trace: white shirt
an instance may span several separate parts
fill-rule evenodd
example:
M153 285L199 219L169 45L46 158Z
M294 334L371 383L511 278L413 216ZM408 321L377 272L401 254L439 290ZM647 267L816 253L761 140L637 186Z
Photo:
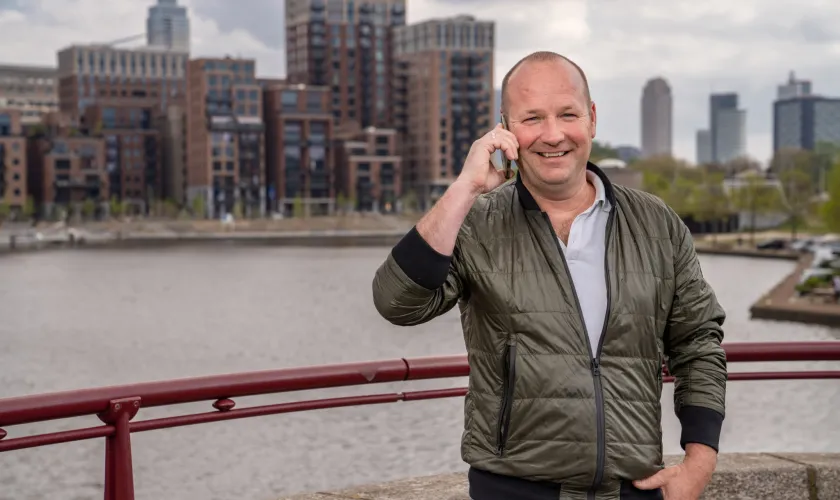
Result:
M596 189L595 201L589 208L574 219L570 230L568 247L560 240L560 246L565 255L581 308L593 355L596 356L607 309L607 296L605 263L606 243L606 228L610 210L610 203L606 198L604 184L595 173L587 170L587 177Z

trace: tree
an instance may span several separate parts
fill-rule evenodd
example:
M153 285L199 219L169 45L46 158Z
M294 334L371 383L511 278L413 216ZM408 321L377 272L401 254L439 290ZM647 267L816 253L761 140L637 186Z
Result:
M92 218L94 216L96 208L95 203L91 198L86 198L82 206L82 212L85 218L88 219Z
M402 209L404 213L413 214L419 210L419 202L418 197L416 191L410 189L404 193L401 201Z
M202 196L196 196L192 201L191 205L193 216L197 218L206 218L206 209L204 199Z
M348 210L347 205L347 201L346 197L343 192L339 192L336 199L336 203L339 213L343 214Z
M302 198L299 195L294 198L293 203L293 217L303 217L304 213L304 206Z
M0 201L0 227L5 221L10 213L10 208L8 204L2 201Z
M781 207L781 195L776 185L768 184L766 179L760 174L753 172L743 175L744 185L734 190L731 196L735 207L750 214L750 226L751 244L755 245L755 234L756 220L758 215L769 213L773 210Z
M789 169L783 171L780 175L780 181L782 185L782 190L784 195L783 206L791 224L791 240L796 239L796 233L797 225L805 223L809 208L812 202L813 196L813 185L812 180L806 171L799 169Z
M617 158L619 153L608 144L597 141L593 141L592 144L590 156L590 161L595 162L608 158Z
M822 214L823 220L828 230L832 232L840 233L840 160L834 166L828 177L827 190L829 197L828 201L822 206Z
M694 186L694 192L692 198L692 215L697 222L711 222L715 223L715 230L712 237L713 244L716 244L716 234L720 231L719 222L730 213L729 203L729 199L723 187L724 174L719 172L707 173L702 183Z
M119 218L123 214L122 205L119 201L115 194L114 196L111 197L109 204L109 210L111 217Z
M35 214L35 206L34 201L31 197L27 196L24 203L22 210L22 215L28 220L32 218Z

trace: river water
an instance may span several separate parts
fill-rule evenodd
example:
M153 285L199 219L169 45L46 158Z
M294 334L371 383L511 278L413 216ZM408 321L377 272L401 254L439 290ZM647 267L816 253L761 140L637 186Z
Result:
M380 319L371 302L370 281L388 248L293 249L230 247L155 250L87 250L19 254L0 259L0 398L88 387L317 364L464 353L457 310L422 326L402 329ZM241 499L274 500L282 495L430 474L466 470L458 451L464 414L459 398L250 418L132 435L136 499ZM840 385L835 381L731 382L721 448L725 452L772 451L840 451ZM105 440L93 440L0 454L0 500L51 499L101 499ZM795 341L839 339L840 332L827 328L748 320L748 305L793 269L789 262L702 255L702 267L728 313L727 341ZM464 378L239 399L237 407L309 398L406 389L465 386ZM96 417L7 428L9 437L98 425ZM679 424L673 413L671 384L663 390L665 449L678 454ZM210 402L171 408L142 409L135 420L209 410ZM837 364L752 364L749 369L832 369Z

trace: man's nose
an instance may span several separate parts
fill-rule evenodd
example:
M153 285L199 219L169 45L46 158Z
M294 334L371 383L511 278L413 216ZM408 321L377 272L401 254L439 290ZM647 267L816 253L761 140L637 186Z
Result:
M563 125L557 117L551 117L543 120L543 128L541 136L542 141L548 144L558 144L565 139L565 135Z

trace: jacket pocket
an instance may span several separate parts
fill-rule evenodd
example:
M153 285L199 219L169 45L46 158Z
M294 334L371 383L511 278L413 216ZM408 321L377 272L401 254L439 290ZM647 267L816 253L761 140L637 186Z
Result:
M620 500L663 500L664 498L663 493L661 489L648 490L642 490L635 487L632 482L628 480L621 481L620 496Z
M501 402L498 420L497 433L497 447L496 452L498 456L503 456L510 430L510 423L516 379L516 358L517 346L515 337L511 337L507 342L502 360L502 389Z

